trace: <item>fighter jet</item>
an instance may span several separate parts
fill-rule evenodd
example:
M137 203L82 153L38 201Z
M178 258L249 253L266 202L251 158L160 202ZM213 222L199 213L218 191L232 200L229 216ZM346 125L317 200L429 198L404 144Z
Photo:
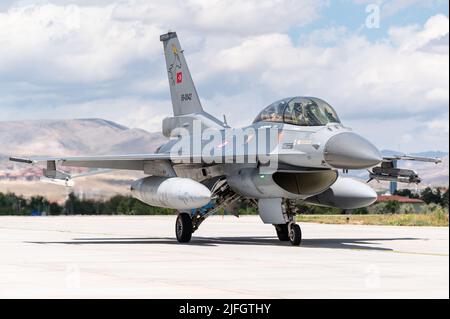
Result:
M343 173L354 170L375 168L369 177L379 180L383 179L405 181L404 175L412 172L393 169L389 163L400 158L383 158L378 149L369 141L342 124L336 112L331 105L319 98L302 96L284 98L271 104L262 110L251 124L242 128L231 128L225 120L219 120L204 110L195 87L176 33L170 32L159 37L163 44L173 110L173 116L163 120L162 133L170 139L153 154L139 154L102 156L23 158L11 157L11 161L33 164L46 163L47 167L43 171L44 178L68 182L72 177L60 170L59 166L97 169L141 171L148 176L131 183L131 195L149 205L174 209L178 211L175 227L176 238L181 243L189 242L193 234L208 216L226 211L235 213L238 203L244 201L257 208L258 214L264 223L274 225L279 241L290 241L292 245L300 245L302 237L301 227L296 223L295 215L299 213L296 204L300 201L311 204L346 209L354 209L371 205L377 198L377 194L368 184L346 177ZM421 181L415 175L413 181Z

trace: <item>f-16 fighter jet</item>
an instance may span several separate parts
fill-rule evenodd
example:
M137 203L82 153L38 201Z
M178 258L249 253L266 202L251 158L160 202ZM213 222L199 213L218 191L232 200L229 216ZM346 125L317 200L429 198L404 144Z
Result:
M288 97L272 103L261 111L250 125L239 129L230 127L225 120L219 120L203 109L176 33L170 32L159 37L163 44L174 116L163 120L162 132L170 140L153 154L41 158L11 158L12 161L33 164L44 162L48 166L44 170L44 178L69 182L72 176L60 170L59 166L103 169L143 171L148 176L132 183L131 192L134 197L149 205L174 209L178 211L175 229L176 238L181 243L189 242L193 234L208 216L225 211L235 212L238 204L243 201L255 206L263 222L274 226L279 239L299 246L302 238L301 227L294 221L298 211L296 204L300 200L311 204L348 209L354 209L371 205L378 198L375 192L368 184L340 176L340 171L371 169L370 178L379 180L420 181L415 172L398 169L388 164L399 159L415 159L403 157L383 158L377 148L370 142L342 124L336 111L325 101L316 97L302 96Z

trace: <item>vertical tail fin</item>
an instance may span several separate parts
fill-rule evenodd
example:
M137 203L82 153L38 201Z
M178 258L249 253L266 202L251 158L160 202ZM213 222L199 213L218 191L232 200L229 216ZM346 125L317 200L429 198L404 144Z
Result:
M163 43L166 63L169 80L170 89L173 108L174 116L178 116L197 113L202 113L203 109L195 87L176 33L174 31L160 36L160 39Z

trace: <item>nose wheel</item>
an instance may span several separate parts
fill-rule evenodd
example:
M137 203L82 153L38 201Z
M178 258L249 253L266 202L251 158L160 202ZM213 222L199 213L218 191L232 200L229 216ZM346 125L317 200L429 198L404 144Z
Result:
M279 240L282 241L287 241L291 240L289 238L288 224L277 224L279 225L275 225L276 232Z
M297 224L290 224L289 237L289 239L292 245L295 246L299 246L301 243L302 238L302 234L300 226Z
M275 225L275 227L279 241L290 241L293 246L299 246L301 243L302 237L302 233L301 228L298 224L292 223L287 223L285 224L281 224Z
M190 241L192 237L193 229L192 221L189 213L188 213L183 212L179 213L177 218L175 227L176 237L179 243L186 243Z

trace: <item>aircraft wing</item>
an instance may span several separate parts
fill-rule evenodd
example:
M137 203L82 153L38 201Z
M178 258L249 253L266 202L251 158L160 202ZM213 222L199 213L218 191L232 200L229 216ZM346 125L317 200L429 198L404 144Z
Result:
M111 155L89 156L63 157L32 157L28 158L10 157L10 161L34 165L43 162L50 162L57 163L63 166L88 168L107 169L130 170L142 170L147 173L145 168L160 163L174 164L217 163L226 163L233 162L251 155L252 154L234 154L232 150L231 153L220 153L206 158L203 154L195 155L179 155L175 153L132 154L128 155Z
M134 154L132 155L113 155L91 156L83 157L85 156L69 157L39 157L23 158L11 157L10 161L29 164L35 164L43 162L55 162L59 163L63 166L108 169L120 169L139 170L143 170L143 166L145 162L159 160L170 160L170 154Z
M11 157L9 161L34 165L40 163L46 163L47 167L44 171L44 176L51 179L60 180L67 180L73 177L57 169L57 164L62 166L114 170L133 170L142 171L147 174L158 176L174 176L175 174L171 162L173 155L169 154L134 154L132 155L94 156L82 157L84 156L72 157L37 157L25 158ZM190 158L184 158L180 156L175 160L190 160Z

